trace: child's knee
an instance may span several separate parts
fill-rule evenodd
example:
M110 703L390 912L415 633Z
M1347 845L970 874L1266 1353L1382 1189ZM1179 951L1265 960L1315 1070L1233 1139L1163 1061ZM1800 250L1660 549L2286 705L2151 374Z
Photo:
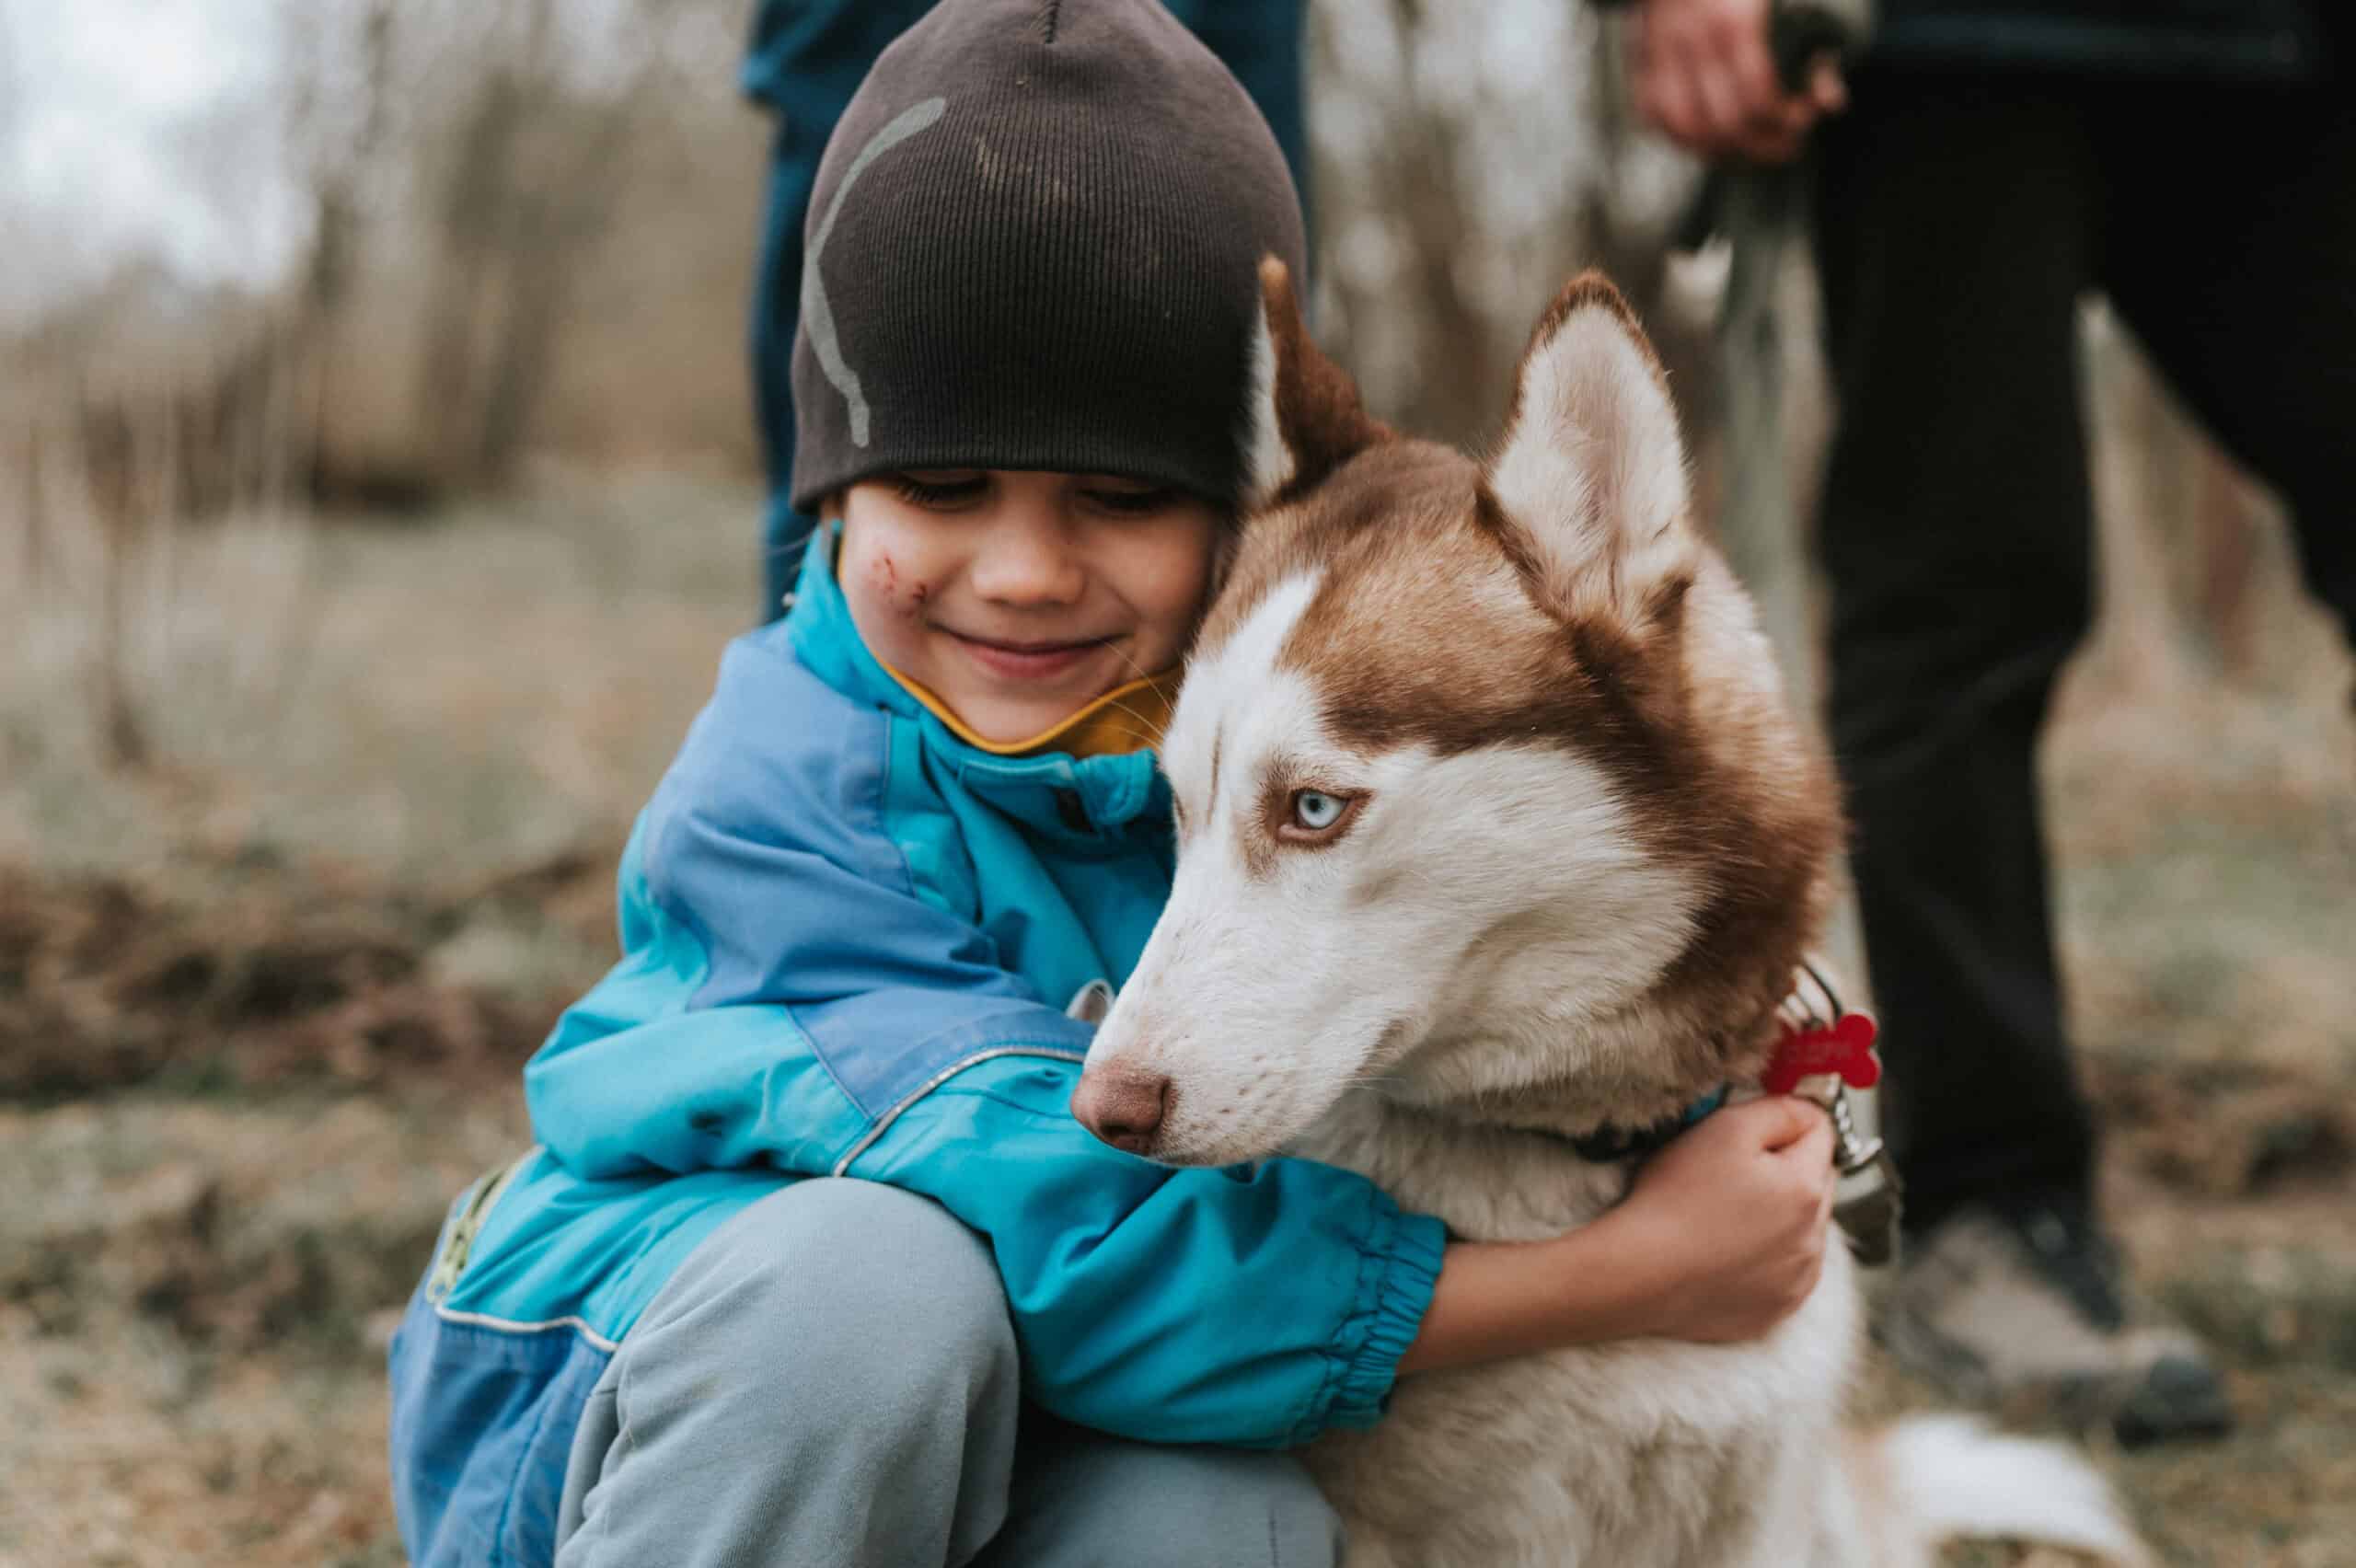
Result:
M984 1241L934 1203L894 1188L851 1180L816 1179L797 1183L746 1209L703 1243L658 1297L632 1339L648 1349L655 1338L682 1340L733 1361L747 1383L771 1383L781 1375L800 1385L837 1386L870 1410L918 1409L947 1397L1012 1401L1018 1380L1016 1343L997 1267Z
M673 1561L687 1538L770 1542L764 1562L844 1561L839 1542L856 1539L872 1509L884 1509L907 1539L985 1539L1000 1516L987 1489L1002 1485L1015 1443L1020 1399L1015 1337L989 1251L937 1205L897 1190L858 1182L813 1179L778 1192L730 1218L681 1263L623 1343L608 1378L613 1403L601 1419L595 1406L579 1429L561 1519L589 1543L574 1553L582 1562ZM915 1561L895 1547L859 1562ZM709 1481L716 1467L733 1473L715 1493Z

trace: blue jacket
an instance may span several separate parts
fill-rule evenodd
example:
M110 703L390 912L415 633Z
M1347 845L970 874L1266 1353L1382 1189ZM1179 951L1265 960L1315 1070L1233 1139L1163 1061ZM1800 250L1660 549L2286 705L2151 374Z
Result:
M546 1562L572 1431L590 1389L650 1299L697 1242L740 1208L804 1175L872 1179L933 1198L987 1239L1001 1269L1032 1399L1067 1419L1143 1439L1277 1447L1374 1420L1428 1303L1441 1257L1440 1224L1403 1214L1363 1178L1304 1161L1175 1171L1104 1147L1068 1113L1091 1029L1065 1016L1066 1002L1091 981L1125 982L1167 894L1172 865L1168 794L1151 755L997 757L962 743L878 664L858 638L832 574L830 527L807 553L792 615L728 650L714 695L636 826L619 870L622 961L560 1020L525 1074L537 1147L485 1205L462 1197L393 1349L393 1465L400 1523L415 1564Z

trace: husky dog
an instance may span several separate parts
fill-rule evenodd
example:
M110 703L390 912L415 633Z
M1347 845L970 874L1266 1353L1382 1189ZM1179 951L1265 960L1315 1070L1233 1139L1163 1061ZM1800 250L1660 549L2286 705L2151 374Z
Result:
M1624 1195L1632 1160L1593 1158L1596 1134L1657 1124L1727 1084L1756 1083L1804 949L1819 930L1841 823L1828 762L1790 711L1744 592L1690 520L1685 459L1660 365L1621 295L1597 273L1573 280L1542 316L1520 365L1506 436L1490 462L1395 434L1363 412L1351 382L1307 340L1280 263L1267 263L1257 357L1252 515L1199 640L1163 746L1181 835L1172 897L1094 1041L1075 1110L1104 1134L1107 1104L1150 1101L1119 1141L1166 1163L1215 1166L1290 1152L1357 1170L1465 1239L1538 1239L1588 1223ZM1353 1568L1707 1565L1727 1568L1923 1564L1949 1534L2015 1534L2142 1562L2098 1476L2066 1448L1993 1435L1954 1417L1909 1422L1870 1438L1843 1432L1841 1412L1861 1332L1854 1265L1836 1245L1811 1297L1765 1339L1732 1346L1631 1340L1405 1378L1378 1427L1324 1436L1305 1456L1348 1526Z

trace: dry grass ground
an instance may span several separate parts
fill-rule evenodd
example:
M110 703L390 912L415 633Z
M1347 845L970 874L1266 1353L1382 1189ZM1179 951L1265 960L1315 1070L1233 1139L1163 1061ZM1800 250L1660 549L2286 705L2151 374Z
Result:
M398 1563L384 1479L381 1345L452 1191L525 1138L515 1070L558 1005L606 959L610 855L703 693L720 644L750 613L752 497L715 487L653 481L549 492L527 508L412 529L195 538L145 594L133 671L157 760L144 773L110 776L95 765L71 610L17 608L0 677L0 1566ZM2073 686L2050 757L2064 942L2090 1073L2109 1120L2108 1193L2143 1279L2212 1337L2229 1365L2243 1430L2219 1447L2103 1458L2172 1562L2356 1564L2356 780L2339 665L2318 653L2309 677L2255 692L2131 681L2131 659L2090 666ZM1880 1406L1918 1397L1884 1373L1866 1396Z

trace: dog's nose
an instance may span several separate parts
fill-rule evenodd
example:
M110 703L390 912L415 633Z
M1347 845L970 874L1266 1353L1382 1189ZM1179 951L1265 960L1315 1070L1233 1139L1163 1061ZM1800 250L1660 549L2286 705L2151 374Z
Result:
M1117 1148L1141 1155L1149 1152L1164 1117L1171 1083L1166 1077L1130 1066L1112 1065L1086 1069L1070 1104L1074 1116L1102 1140Z

